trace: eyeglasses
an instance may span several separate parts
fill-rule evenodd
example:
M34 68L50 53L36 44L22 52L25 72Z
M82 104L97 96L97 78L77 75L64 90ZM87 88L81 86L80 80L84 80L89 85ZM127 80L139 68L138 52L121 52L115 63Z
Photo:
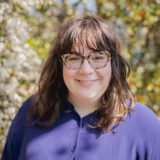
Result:
M103 68L107 65L108 61L111 61L111 54L109 52L105 51L100 51L102 52L95 52L91 53L87 56L83 56L77 53L72 52L71 54L65 54L61 56L66 67L66 68L70 69L75 70L80 68L84 61L84 59L87 59L89 63L92 68L97 69Z

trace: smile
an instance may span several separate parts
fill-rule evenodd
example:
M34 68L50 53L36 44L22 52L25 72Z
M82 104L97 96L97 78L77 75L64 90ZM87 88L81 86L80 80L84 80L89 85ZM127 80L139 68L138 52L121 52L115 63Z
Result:
M97 80L76 80L80 86L87 87L89 87L93 85Z

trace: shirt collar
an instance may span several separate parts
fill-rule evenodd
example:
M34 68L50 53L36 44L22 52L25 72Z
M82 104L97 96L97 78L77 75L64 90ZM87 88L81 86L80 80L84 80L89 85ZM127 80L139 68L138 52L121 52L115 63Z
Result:
M65 100L63 104L63 107L62 112L65 113L73 113L77 114L79 118L80 118L79 114L75 111L74 106L67 100ZM84 120L82 121L85 122L90 122L94 120L96 120L97 110L93 112L88 114L80 119Z
M77 112L75 110L73 105L67 100L65 100L63 104L63 108L62 112L66 114L70 114L71 117L77 119L81 120L82 122L82 128L86 128L82 131L84 132L85 129L87 133L89 132L93 132L91 133L95 132L96 134L98 133L99 135L99 130L96 128L91 128L87 125L95 126L94 123L95 122L97 121L97 110L91 113L90 113L87 115L81 118Z

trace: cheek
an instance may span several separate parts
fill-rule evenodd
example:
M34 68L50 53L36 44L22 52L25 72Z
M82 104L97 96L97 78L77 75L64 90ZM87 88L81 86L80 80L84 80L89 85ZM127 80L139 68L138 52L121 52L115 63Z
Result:
M65 67L64 65L63 68L63 78L66 85L67 86L68 86L69 83L74 79L75 75L76 74L74 70L70 70ZM68 88L69 87L67 87L67 88Z
M103 68L97 72L97 73L102 80L109 82L111 78L112 71L111 67L111 63L107 64L108 65L104 68Z
M109 80L107 81L110 81L112 73L111 63L109 63L107 67L106 76L107 74L106 78Z
M104 92L106 92L109 86L109 85L111 78L112 71L111 66L109 63L106 67L101 70L101 72L99 72L99 76L101 79L101 80L100 84L101 82L100 87L101 85L100 89L101 87L101 93L103 96Z

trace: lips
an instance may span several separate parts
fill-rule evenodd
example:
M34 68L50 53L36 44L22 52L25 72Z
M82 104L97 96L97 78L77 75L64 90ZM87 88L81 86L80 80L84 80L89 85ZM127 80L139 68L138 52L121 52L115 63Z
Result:
M87 87L91 86L98 80L76 80L80 86Z

